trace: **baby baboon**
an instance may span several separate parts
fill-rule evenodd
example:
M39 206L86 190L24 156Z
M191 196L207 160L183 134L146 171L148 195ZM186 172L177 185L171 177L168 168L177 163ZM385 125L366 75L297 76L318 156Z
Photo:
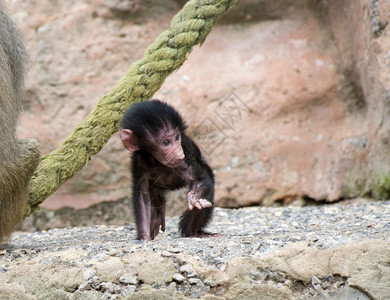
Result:
M16 136L16 129L19 116L21 109L21 100L23 92L24 76L28 62L28 55L25 48L20 34L16 26L6 14L2 1L0 0L0 243L6 238L8 238L17 225L23 220L26 207L28 191L28 185L31 177L38 164L40 156L39 151L39 143L35 140L18 140Z
M120 135L124 146L132 153L133 200L137 229L137 235L140 240L153 240L160 230L165 231L165 193L187 186L190 188L187 196L188 208L183 214L179 223L179 229L182 236L188 237L212 235L204 230L212 218L214 193L214 175L212 170L201 153L199 147L184 133L187 127L178 111L171 106L158 100L151 100L132 105L126 112L122 120Z

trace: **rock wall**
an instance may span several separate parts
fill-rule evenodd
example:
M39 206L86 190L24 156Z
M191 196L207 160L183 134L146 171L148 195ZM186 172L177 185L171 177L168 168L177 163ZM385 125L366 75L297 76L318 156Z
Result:
M390 36L387 22L390 18L390 2L368 0L290 1L243 0L216 26L202 46L195 49L181 69L169 78L156 96L176 106L190 125L189 132L200 143L216 174L216 202L218 206L233 207L313 199L330 201L362 195L372 195L378 198L388 198L390 187L387 152L389 145L388 122L390 83ZM27 86L25 108L19 130L20 138L36 137L41 141L43 154L52 151L96 104L100 97L112 87L133 61L142 57L144 50L164 28L184 1L116 1L112 0L62 1L45 1L33 2L17 0L7 3L14 18L23 32L32 58L32 65ZM129 194L128 154L123 149L118 136L114 136L101 152L77 175L44 202L43 207L58 209L65 206L84 208L96 203L125 199ZM176 211L182 204L173 206Z
M356 105L361 108L362 115L364 119L364 136L365 144L361 152L349 154L350 160L354 160L344 178L343 187L341 191L341 196L352 197L364 193L373 197L383 199L389 198L389 160L388 156L389 146L389 122L388 118L389 112L390 86L390 39L388 23L390 12L390 4L386 1L359 1L355 3L330 1L328 17L330 27L339 52L341 70L351 84ZM355 139L354 144L359 143Z

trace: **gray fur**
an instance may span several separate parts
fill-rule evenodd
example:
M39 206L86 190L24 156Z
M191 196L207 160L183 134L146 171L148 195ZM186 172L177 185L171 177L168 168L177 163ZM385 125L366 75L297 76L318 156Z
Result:
M1 0L0 2L0 242L9 237L12 232L15 228L24 218L27 201L28 189L28 185L31 177L38 164L40 156L39 151L39 143L35 140L18 140L16 136L16 130L18 121L22 108L21 104L23 95L24 78L29 61L27 52L23 44L22 38L16 26L7 15Z

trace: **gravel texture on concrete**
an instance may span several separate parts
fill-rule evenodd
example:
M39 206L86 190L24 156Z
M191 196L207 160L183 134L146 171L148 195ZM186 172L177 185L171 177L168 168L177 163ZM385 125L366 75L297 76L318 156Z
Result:
M281 293L280 299L310 299L310 297L331 297L332 293L346 295L343 299L382 299L383 295L367 291L360 285L349 284L348 278L352 276L331 272L320 278L320 273L312 273L306 283L304 277L283 272L281 267L264 267L264 258L269 257L292 246L291 252L305 244L305 251L319 251L336 248L362 241L386 242L390 235L390 201L372 202L363 200L351 203L342 203L297 207L254 207L238 209L226 209L216 208L213 220L207 229L216 236L204 238L181 238L177 229L178 217L167 219L166 231L158 235L155 240L148 242L136 241L136 231L133 223L126 226L100 226L76 228L53 229L46 232L25 233L21 232L14 233L10 242L0 246L0 278L12 285L0 288L0 299L53 299L60 296L64 299L116 299L138 297L153 298L151 291L160 291L162 296L166 292L169 297L183 298L234 299L234 285L220 280L221 274L230 274L235 259L243 259L243 264L250 259L253 266L258 258L263 262L248 273L249 284L271 285ZM79 278L70 289L59 286L53 289L53 284L46 288L44 292L31 286L46 284L37 277L36 284L19 277L25 264L41 268L44 273L49 264L52 271L61 273L61 266L68 265L77 269L74 278ZM105 279L99 270L111 267L113 258L120 258L122 262L111 274L117 274ZM157 274L160 267L165 268L160 279L149 280L141 274L148 268L155 268ZM10 289L16 290L15 283L28 297L7 296ZM134 259L132 255L140 262L130 270L125 269ZM149 260L164 264L170 261L172 265L144 265ZM98 264L106 265L99 269ZM238 280L238 275L231 280ZM246 287L245 291L253 289ZM389 273L389 266L385 271ZM364 246L369 247L370 242Z

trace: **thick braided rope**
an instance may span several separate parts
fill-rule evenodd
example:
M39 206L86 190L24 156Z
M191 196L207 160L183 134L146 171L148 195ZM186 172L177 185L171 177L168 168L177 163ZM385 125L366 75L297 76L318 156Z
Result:
M26 215L29 215L36 210L43 201L58 189L60 185L73 176L87 164L91 157L100 151L114 133L118 131L120 121L125 110L133 103L149 99L160 88L167 76L179 68L183 63L195 45L203 42L220 16L227 11L235 4L236 0L194 0L188 2L173 19L168 30L162 33L146 51L142 59L133 63L126 73L112 90L101 99L96 107L73 131L58 148L43 157L30 182L30 191Z

